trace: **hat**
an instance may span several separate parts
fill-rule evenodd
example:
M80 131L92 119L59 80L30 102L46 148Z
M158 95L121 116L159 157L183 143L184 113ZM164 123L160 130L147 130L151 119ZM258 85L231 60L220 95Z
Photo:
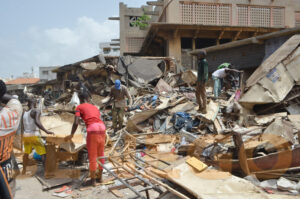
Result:
M118 90L122 89L121 88L121 84L120 80L116 80L115 83L115 88Z

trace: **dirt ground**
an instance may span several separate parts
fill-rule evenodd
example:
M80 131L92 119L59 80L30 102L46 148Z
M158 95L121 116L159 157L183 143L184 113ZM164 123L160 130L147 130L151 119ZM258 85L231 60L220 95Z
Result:
M42 186L40 182L33 176L34 177L30 177L18 176L17 181L16 192L15 199L42 199L40 198L47 199L56 199L60 198L52 195L56 189L55 189L48 191L42 191ZM100 186L94 187L88 187L90 188L84 191L77 190L73 190L72 195L65 198L87 199L96 198L114 199L118 198L112 194L108 189L108 187L104 185L104 186L98 185ZM134 197L134 194L128 189L120 190L120 192L125 196L122 198L129 198ZM150 191L151 198L155 198L159 195L155 192ZM141 188L142 190L142 187L138 187L137 189Z
M40 182L34 177L27 177L25 178L18 178L17 181L17 188L16 192L15 199L42 199L40 198L47 199L58 199L59 197L51 195L53 194L55 189L48 191L42 191L42 186ZM76 198L80 199L87 198L99 198L99 194L102 197L100 198L113 199L117 198L104 187L99 186L85 191L81 191L77 190L73 191L73 196L75 197L69 196L66 198Z

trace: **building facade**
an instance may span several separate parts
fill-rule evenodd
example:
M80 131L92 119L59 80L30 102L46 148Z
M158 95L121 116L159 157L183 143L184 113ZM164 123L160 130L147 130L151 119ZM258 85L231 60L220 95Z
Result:
M39 67L39 77L41 82L45 82L56 79L56 73L52 71L54 70L59 67Z
M100 53L101 54L105 55L106 56L119 56L120 54L120 48L119 46L120 44L116 42L101 42L103 43L99 43Z
M195 58L189 55L189 51L194 50L260 35L280 30L286 28L291 28L300 25L300 0L184 0L162 0L147 2L148 6L143 6L140 8L130 8L120 2L120 14L119 18L120 22L120 51L121 55L131 54L155 56L166 56L173 57L186 68L195 68ZM134 22L144 15L152 17L146 21L148 27L144 28L136 26Z

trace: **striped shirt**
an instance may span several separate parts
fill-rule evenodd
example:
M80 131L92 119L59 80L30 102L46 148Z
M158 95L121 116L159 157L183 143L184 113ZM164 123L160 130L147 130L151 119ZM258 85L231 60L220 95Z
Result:
M23 109L21 103L17 100L12 98L0 112L0 163L9 159L10 158L10 154L13 148L13 144L14 136L19 126L22 113Z

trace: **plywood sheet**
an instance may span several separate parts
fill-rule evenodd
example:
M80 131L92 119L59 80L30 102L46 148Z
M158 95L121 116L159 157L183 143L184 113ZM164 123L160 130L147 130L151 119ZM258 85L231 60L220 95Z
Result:
M67 116L64 114L60 115L56 114L57 115L47 116L42 116L41 118L41 122L47 130L51 131L55 133L55 135L49 135L42 131L41 132L42 136L45 137L47 142L50 142L60 146L62 148L63 148L69 152L74 153L86 146L86 140L84 134L82 133L83 127L84 126L79 125L72 140L72 143L68 142L67 143L64 141L64 137L68 135L70 135L72 127L72 121L73 121L72 117Z
M252 199L263 199L267 198L267 194L266 194L260 189L251 183L241 178L236 177L227 172L222 172L217 170L209 169L204 170L206 171L199 172L194 169L186 163L184 162L173 168L167 172L169 180L179 185L195 196L196 198L207 199L239 199L243 198Z

